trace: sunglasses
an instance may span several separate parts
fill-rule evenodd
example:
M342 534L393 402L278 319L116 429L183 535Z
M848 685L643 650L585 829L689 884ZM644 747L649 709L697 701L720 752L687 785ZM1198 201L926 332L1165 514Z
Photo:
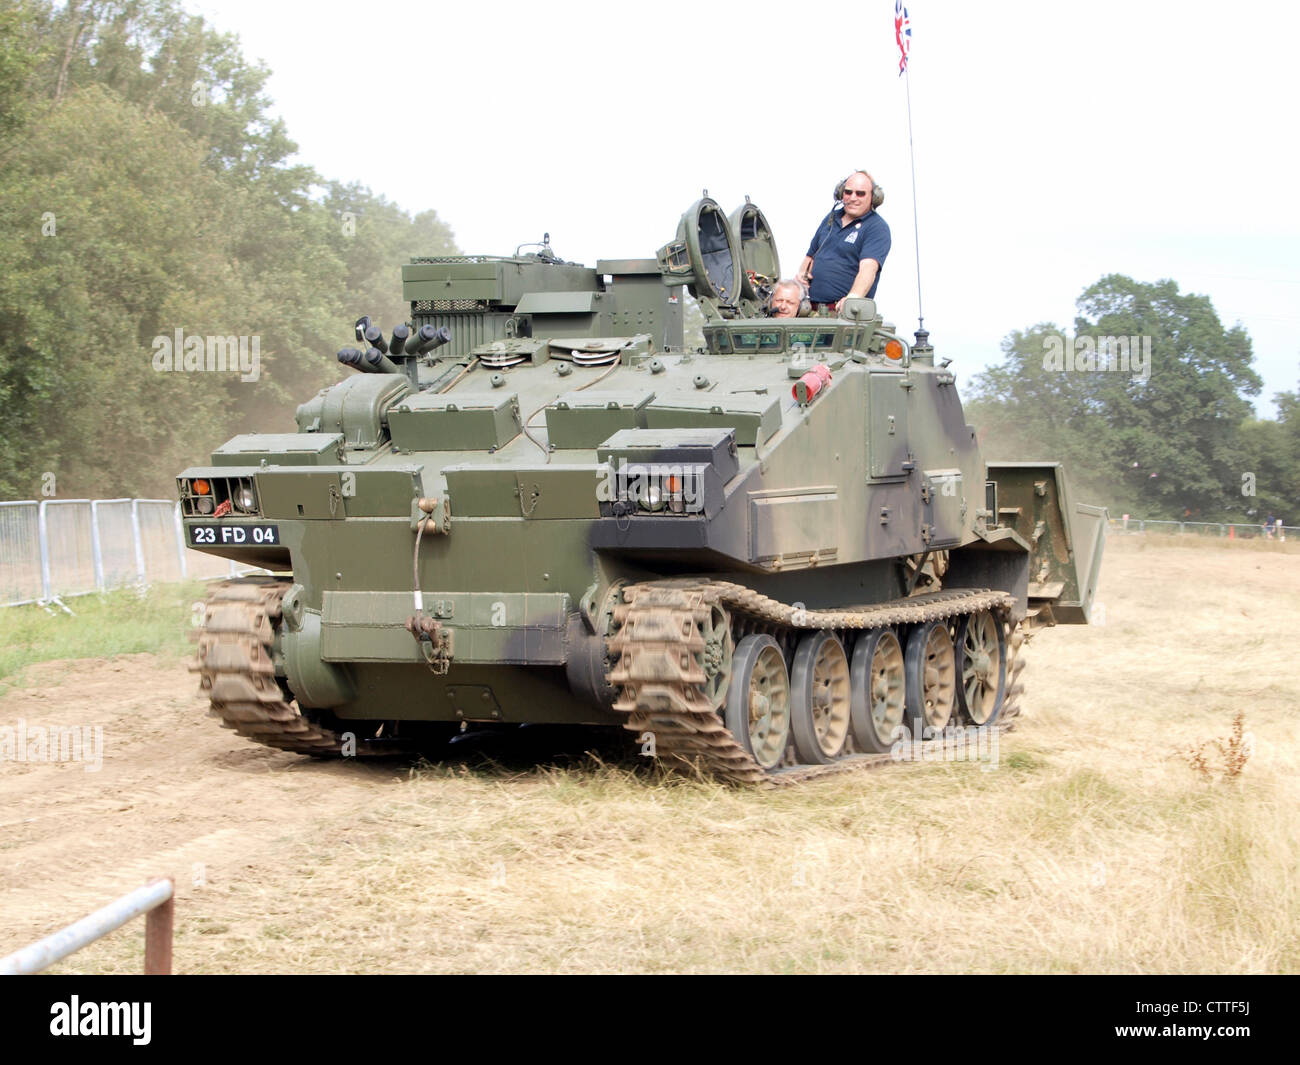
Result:
M852 196L863 197L870 195L870 190L859 190L845 189L843 195L846 197Z

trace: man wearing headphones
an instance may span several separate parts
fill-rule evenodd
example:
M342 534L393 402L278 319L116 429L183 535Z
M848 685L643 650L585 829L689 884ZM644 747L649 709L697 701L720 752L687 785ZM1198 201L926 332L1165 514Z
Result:
M769 315L774 318L791 318L799 316L801 309L807 314L807 307L800 307L803 302L803 291L799 283L789 280L782 280L777 283L773 290L770 300Z
M837 204L819 226L795 278L805 285L815 308L838 311L844 299L852 297L874 297L882 268L891 246L889 226L873 209L883 202L883 192L866 171L858 170L839 183L834 191Z

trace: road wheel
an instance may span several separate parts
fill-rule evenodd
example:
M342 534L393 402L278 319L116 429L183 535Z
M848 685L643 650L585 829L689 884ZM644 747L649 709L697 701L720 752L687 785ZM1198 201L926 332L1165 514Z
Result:
M773 637L763 634L754 634L741 639L731 660L731 685L725 703L725 723L735 738L764 770L770 769L779 764L788 742L790 729L790 684L785 662L779 647Z
M905 654L906 705L909 718L915 730L931 729L937 733L948 725L956 704L956 669L954 644L945 620L935 620L916 626L908 638Z
M889 628L874 630L860 638L855 646L850 669L851 681L851 714L854 736L863 749L876 753L886 753L890 751L898 730L904 728L905 708L905 675L903 650L896 634Z
M800 761L811 764L826 764L832 762L843 752L850 728L850 686L849 664L842 644L832 632L824 630L804 637L796 649L791 677L791 728Z
M958 678L957 696L959 708L967 719L976 726L991 725L998 719L1005 698L1007 658L1002 624L987 610L963 617L957 629L956 640L956 667Z

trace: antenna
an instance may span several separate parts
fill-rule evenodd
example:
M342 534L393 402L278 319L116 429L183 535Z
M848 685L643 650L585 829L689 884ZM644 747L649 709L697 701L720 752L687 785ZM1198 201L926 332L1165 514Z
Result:
M548 263L558 263L562 262L555 255L550 245L550 234L546 231L541 242L531 242L522 244L516 247L514 256L519 257L523 248L539 248L540 252L534 253L540 261Z
M907 94L908 122L909 132L909 155L911 166L911 175L913 195L914 235L916 258L918 298L918 331L924 331L919 244L919 228L917 218L917 208L914 155L910 101L910 79L905 71L904 77Z

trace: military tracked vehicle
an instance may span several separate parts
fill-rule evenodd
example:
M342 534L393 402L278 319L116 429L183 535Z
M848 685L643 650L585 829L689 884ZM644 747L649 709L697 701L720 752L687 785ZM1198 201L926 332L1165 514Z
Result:
M795 777L884 754L901 734L932 736L955 724L998 727L1018 713L1021 638L1029 625L1087 622L1100 564L1106 513L1075 500L1057 462L986 462L963 415L954 376L920 331L910 343L865 299L847 299L836 316L767 318L764 303L780 272L776 245L764 214L748 201L730 217L706 195L683 215L676 236L652 258L565 263L548 246L516 255L416 258L401 271L411 319L387 329L363 316L338 359L353 371L297 409L297 432L237 436L177 479L188 545L272 573L219 585L206 602L196 664L214 716L251 741L310 755L364 755L422 743L467 727L565 723L630 729L646 753L740 783ZM683 345L684 292L704 311L703 347Z

